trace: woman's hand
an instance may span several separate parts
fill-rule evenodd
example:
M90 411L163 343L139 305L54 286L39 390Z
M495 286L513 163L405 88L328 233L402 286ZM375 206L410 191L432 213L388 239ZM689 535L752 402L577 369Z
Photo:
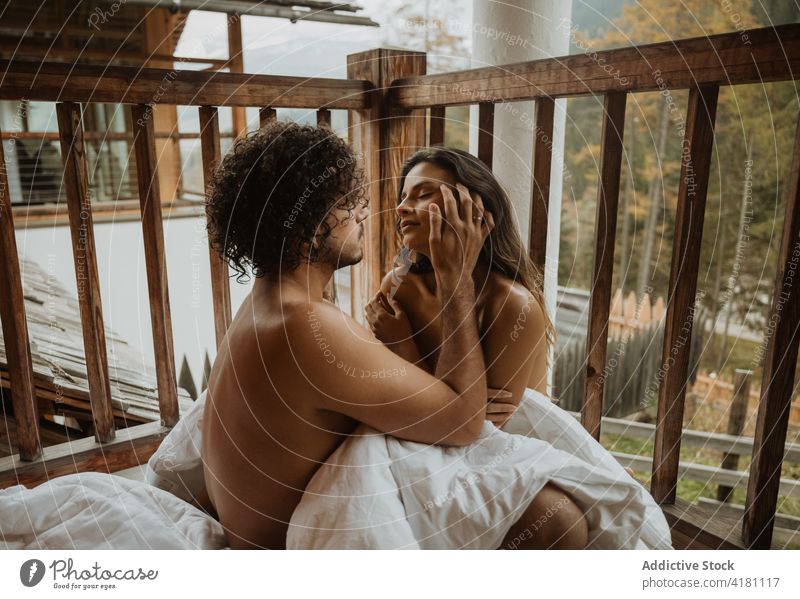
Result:
M388 347L397 344L408 341L412 342L413 331L409 319L397 301L379 291L371 301L366 305L364 310L366 320L376 338Z
M450 283L465 281L472 285L472 274L486 238L495 225L492 214L484 209L482 198L476 193L472 195L464 185L457 183L456 187L460 198L455 198L449 187L445 184L440 185L443 197L444 215L442 215L437 204L430 204L430 233L429 237L430 261L437 276Z
M502 389L488 388L487 401L486 419L496 425L499 429L509 421L519 406L511 402L512 394Z

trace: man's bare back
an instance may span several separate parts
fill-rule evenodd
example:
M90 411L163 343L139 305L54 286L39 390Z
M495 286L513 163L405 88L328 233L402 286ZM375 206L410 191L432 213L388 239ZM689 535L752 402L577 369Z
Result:
M209 381L203 425L203 452L207 468L206 485L209 498L221 521L225 525L232 548L284 548L289 520L309 481L318 468L357 425L356 421L344 415L318 408L308 389L305 396L285 390L303 388L296 379L298 371L285 363L286 356L290 354L279 311L271 315L256 307L257 317L253 316L253 298L251 294L243 304L232 324L222 345Z

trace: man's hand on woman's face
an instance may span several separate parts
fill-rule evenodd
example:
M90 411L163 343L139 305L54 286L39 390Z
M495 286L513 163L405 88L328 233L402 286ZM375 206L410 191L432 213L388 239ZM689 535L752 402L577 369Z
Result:
M375 337L385 345L389 345L411 340L413 333L410 322L399 304L394 298L390 297L379 291L365 307L365 317Z

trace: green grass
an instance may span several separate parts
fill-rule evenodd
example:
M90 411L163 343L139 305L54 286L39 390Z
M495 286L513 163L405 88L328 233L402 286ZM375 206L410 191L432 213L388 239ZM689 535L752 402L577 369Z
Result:
M725 356L721 373L723 378L728 381L732 381L735 369L748 369L754 372L752 381L755 386L760 386L762 371L762 364L766 348L761 349L763 343L739 339L729 335ZM712 338L706 337L702 354L700 359L699 370L709 372L716 371L718 361L718 353L720 334L714 333ZM800 356L796 367L800 368ZM758 356L758 363L753 362Z
M726 381L732 381L735 369L746 369L754 371L753 384L759 384L761 379L761 366L762 356L758 363L754 364L755 357L759 355L761 343L750 341L729 336L721 375ZM707 339L704 345L704 350L701 355L699 369L710 373L716 371L719 353L719 343L721 335L714 333L712 339Z

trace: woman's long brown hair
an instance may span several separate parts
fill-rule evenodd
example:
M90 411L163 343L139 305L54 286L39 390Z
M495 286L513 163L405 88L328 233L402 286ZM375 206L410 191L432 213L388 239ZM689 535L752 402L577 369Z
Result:
M452 173L456 180L481 196L485 208L491 212L495 221L495 226L484 243L480 256L490 265L490 269L518 282L528 289L541 308L545 321L545 333L548 350L555 344L555 328L545 308L543 289L543 276L523 246L518 227L513 217L513 207L507 194L488 167L477 158L462 150L440 146L419 149L404 162L398 189L402 192L407 174L419 163L428 162ZM418 255L410 268L411 272L421 273L433 271L430 262L425 256ZM398 218L396 231L400 236L400 222Z

